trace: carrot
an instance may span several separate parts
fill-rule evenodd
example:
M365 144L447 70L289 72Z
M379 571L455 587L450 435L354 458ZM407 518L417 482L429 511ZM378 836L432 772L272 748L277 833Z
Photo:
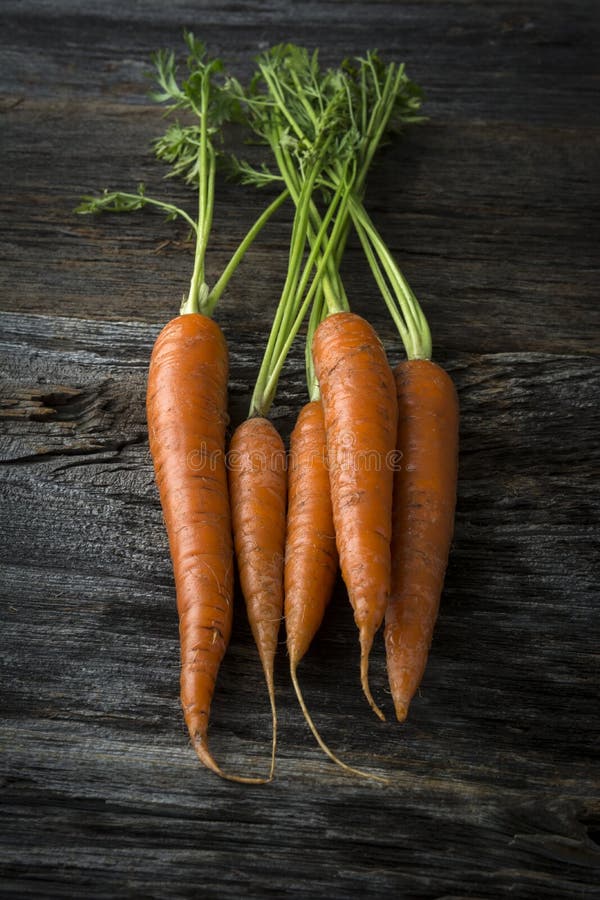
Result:
M369 657L375 633L383 621L389 594L391 561L390 554L393 471L390 462L395 450L397 419L397 404L393 378L383 347L369 323L354 313L343 312L327 316L317 329L312 344L315 370L321 390L325 421L334 524L342 574L359 631L361 655L360 674L363 690L372 708L381 719L385 718L371 695L368 678Z
M432 346L430 330L420 305L395 261L359 200L355 199L351 205L353 219L368 260L383 297L397 325L408 359L397 366L394 372L399 413L397 439L399 461L394 479L391 586L384 633L389 681L397 719L404 722L411 701L421 681L426 665L441 594L452 536L457 483L459 411L456 391L448 374L431 360Z
M228 365L227 347L220 328L212 319L200 314L186 314L171 320L157 338L150 361L147 394L147 413L150 448L170 547L176 586L181 652L181 699L185 720L195 750L203 764L219 775L237 781L257 781L223 773L208 750L207 729L216 676L230 638L232 623L233 563L229 502L225 462L225 442Z
M399 721L405 721L410 702L420 684L425 668L438 609L453 531L456 494L458 450L458 403L455 387L447 373L433 362L425 360L410 360L399 364L394 370L399 410L397 446L401 460L394 477L391 596L385 619L385 638L388 674L396 715Z
M285 547L286 492L286 456L283 441L272 423L262 416L246 419L235 431L230 444L228 459L229 484L236 555L241 587L246 601L247 613L264 672L271 706L273 726L272 753L270 779L274 773L277 725L274 680L274 662L283 607L283 566Z
M288 509L285 551L285 615L287 646L292 674L306 653L320 626L332 593L338 570L338 556L335 538L327 462L325 426L321 401L311 401L304 406L298 416L290 441L288 481Z
M331 597L338 570L338 558L330 493L324 417L321 400L312 400L302 408L291 436L288 473L288 510L285 557L285 620L291 679L304 716L319 746L332 760L347 771L365 777L387 781L379 776L351 767L340 759L323 740L307 708L299 682L297 669L319 628Z

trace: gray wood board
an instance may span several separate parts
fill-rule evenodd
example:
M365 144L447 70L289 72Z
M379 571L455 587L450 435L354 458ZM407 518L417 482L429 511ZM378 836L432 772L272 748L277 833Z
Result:
M261 791L223 784L199 768L185 736L178 704L178 643L170 562L146 439L144 397L147 359L157 330L155 326L6 313L3 322L2 430L4 700L6 873L35 893L35 879L58 894L94 871L96 896L127 891L124 880L146 894L155 878L162 879L157 895L185 896L190 887L176 860L192 867L199 852L225 895L237 896L240 870L255 890L319 890L302 868L313 858L317 878L339 892L405 890L417 897L450 890L456 877L451 859L460 853L462 871L493 894L518 881L525 896L549 896L590 883L588 867L600 862L598 848L586 834L593 780L590 769L597 732L593 675L598 638L590 627L597 584L590 567L599 546L593 526L598 490L592 490L589 452L597 434L600 367L592 357L551 354L460 355L446 362L459 390L462 412L461 472L456 534L443 604L427 674L406 726L376 722L359 692L355 628L341 587L302 673L306 694L327 737L349 760L393 778L389 789L353 781L323 759L302 721L288 683L283 646L277 672L281 725L278 776L274 785ZM264 687L242 604L237 602L234 637L219 680L212 727L215 750L231 770L263 770L267 762L269 723ZM286 436L303 391L300 379L285 385L274 420ZM373 686L390 714L381 643L373 656ZM245 381L248 363L243 349L232 341L232 396ZM25 870L21 857L24 838L30 862ZM243 836L243 848L235 863L234 848Z
M595 56L599 27L596 3L324 2L86 4L11 0L3 4L0 63L0 248L0 574L2 671L0 897L357 897L598 897L600 813L595 755L598 744L599 361L598 356L598 99ZM433 330L435 353L457 382L461 405L461 461L455 538L428 670L406 725L376 721L359 691L357 631L341 584L300 674L309 705L328 742L350 763L391 776L387 787L351 778L329 763L313 742L290 688L284 644L277 661L280 738L276 782L262 789L225 784L199 766L186 735L178 700L178 636L171 567L147 443L143 395L150 349L161 325L174 313L189 277L192 253L184 229L150 213L92 219L72 215L80 194L109 185L127 189L141 180L183 204L192 199L183 187L167 182L147 148L163 123L146 96L149 52L161 46L181 46L181 26L190 25L243 75L257 50L284 38L321 46L326 63L375 45L387 56L403 59L426 92L429 121L386 148L369 184L368 206L426 309ZM231 351L230 410L233 424L243 419L285 269L289 218L282 212L252 251L218 311ZM219 677L211 724L212 749L228 769L263 772L268 764L270 725L267 699L242 600L237 595L233 638ZM208 275L214 278L266 200L262 195L220 181ZM355 307L377 326L393 362L401 357L399 345L353 239L343 267ZM304 396L302 346L296 346L284 371L273 417L286 442ZM391 717L381 637L373 655L373 691Z

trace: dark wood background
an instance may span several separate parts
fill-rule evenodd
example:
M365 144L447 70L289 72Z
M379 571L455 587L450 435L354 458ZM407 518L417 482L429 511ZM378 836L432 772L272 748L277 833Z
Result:
M589 898L599 896L598 701L599 309L598 305L599 9L597 2L283 2L101 2L4 0L0 14L1 230L1 654L2 668L1 897L173 898L214 897ZM243 78L258 50L283 39L320 47L326 64L372 47L400 61L426 90L428 122L385 150L369 184L368 205L432 321L435 356L456 378L462 409L460 477L455 540L428 671L406 725L377 722L359 692L355 625L341 587L301 673L309 704L326 738L349 762L391 775L389 788L352 779L328 762L313 742L290 690L283 645L276 668L281 732L275 783L258 789L224 783L200 767L188 743L178 702L178 638L171 569L146 439L144 392L149 352L160 325L176 312L192 266L185 229L147 210L127 217L81 218L72 213L81 194L107 186L129 189L140 180L183 203L193 202L185 187L165 182L148 144L164 127L160 112L146 96L149 53L160 47L180 48L183 25L191 28ZM243 417L286 265L287 221L283 215L263 235L225 297L218 315L231 347L231 407L233 422ZM228 769L265 770L270 732L267 701L242 602L237 597L234 636L220 676L211 729L214 752ZM265 200L251 191L220 181L208 273L214 278ZM353 240L344 267L354 307L377 326L394 362L400 347ZM286 440L304 395L300 346L286 367L273 415ZM390 714L381 639L372 656L374 693Z

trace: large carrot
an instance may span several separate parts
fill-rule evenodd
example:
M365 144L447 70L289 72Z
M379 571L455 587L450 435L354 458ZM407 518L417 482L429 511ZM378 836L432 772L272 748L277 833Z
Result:
M252 417L243 422L235 431L230 444L228 457L229 485L232 507L232 519L237 563L242 591L246 601L247 613L265 676L271 706L273 727L271 777L274 771L277 727L274 678L274 663L283 607L283 565L285 548L286 494L286 457L284 444L274 425L265 417Z
M397 404L393 376L383 347L371 325L356 314L343 312L327 316L316 330L312 345L316 375L320 385L325 418L333 514L341 569L359 632L361 654L360 673L363 690L374 711L384 719L371 694L368 678L369 656L375 634L382 622L389 596L391 563L390 554L393 468L391 464L395 449L397 420Z
M438 609L453 531L456 494L458 454L458 400L453 382L443 369L429 360L410 360L399 364L394 370L399 410L397 442L399 464L395 474L392 543L392 574L390 602L386 613L385 634L388 675L397 718L402 722L406 717L410 702L420 683L425 669Z
M147 414L150 445L175 575L181 651L181 700L185 719L193 745L201 761L220 776L224 774L211 755L207 742L208 722L217 673L229 641L232 623L233 562L230 515L225 462L225 432L227 421L228 354L222 331L213 320L201 314L180 315L168 323L158 337L151 356L147 393Z
M398 720L405 721L409 705L421 681L425 669L440 599L453 531L457 481L459 412L456 391L449 375L431 360L432 351L430 331L421 306L359 200L352 202L352 215L369 262L385 301L398 327L408 358L394 369L399 414L397 437L398 458L394 480L391 587L384 632L389 683Z
M151 357L147 399L149 438L173 563L180 625L181 653L181 697L185 720L198 757L211 771L236 782L263 783L265 778L251 778L225 773L210 754L207 741L208 722L217 673L230 637L232 617L233 564L232 532L225 463L228 361L226 344L220 329L210 317L230 278L261 228L287 196L286 190L275 199L246 234L212 289L205 282L205 256L212 223L217 150L212 139L233 108L223 80L216 80L222 63L206 56L205 47L187 32L189 79L178 82L174 54L160 51L154 58L158 89L153 97L173 110L185 109L195 120L191 125L172 125L154 144L157 156L171 164L171 175L179 175L194 187L199 204L196 219L173 204L148 196L142 184L135 193L105 191L98 197L84 197L79 213L134 210L150 205L167 212L170 218L182 217L196 236L194 264L189 291L181 307L181 315L168 323L159 335Z

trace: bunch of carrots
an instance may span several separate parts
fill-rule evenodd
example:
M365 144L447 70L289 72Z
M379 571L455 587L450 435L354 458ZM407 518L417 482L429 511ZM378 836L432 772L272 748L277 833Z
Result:
M262 783L273 779L277 736L274 663L281 624L284 619L291 677L306 720L321 748L346 770L373 778L383 777L352 768L336 756L320 735L303 700L297 670L320 626L340 570L359 631L361 688L375 713L384 718L369 688L369 657L375 635L384 622L387 668L396 717L403 721L425 670L453 532L458 457L458 404L451 378L432 361L431 337L423 311L364 206L367 175L380 144L393 132L420 119L421 94L400 65L383 63L375 52L342 63L338 68L322 70L317 54L293 45L279 45L262 54L248 86L226 74L220 61L209 57L203 44L187 31L186 77L180 77L173 52L160 52L153 57L157 87L152 97L178 115L155 143L155 155L197 192L197 215L147 194L143 184L135 192L107 191L82 198L79 213L132 211L150 205L186 222L195 240L194 267L180 311L159 333L150 360L147 397L149 441L174 569L181 642L181 703L192 743L201 761L216 774L236 782ZM293 211L287 271L246 419L227 440L228 351L223 333L211 316L245 254L266 223L285 204ZM252 777L224 772L208 748L208 723L217 675L231 635L235 561L270 699L273 727L270 771L265 777ZM213 285L206 284L205 258L211 232L217 169L221 162L243 183L278 191L252 226ZM356 231L380 294L397 327L407 358L392 370L377 334L364 318L351 311L340 269L350 230ZM305 337L307 402L298 415L288 452L269 415L288 350L301 333ZM268 156L256 165L225 151L226 124L241 121Z

